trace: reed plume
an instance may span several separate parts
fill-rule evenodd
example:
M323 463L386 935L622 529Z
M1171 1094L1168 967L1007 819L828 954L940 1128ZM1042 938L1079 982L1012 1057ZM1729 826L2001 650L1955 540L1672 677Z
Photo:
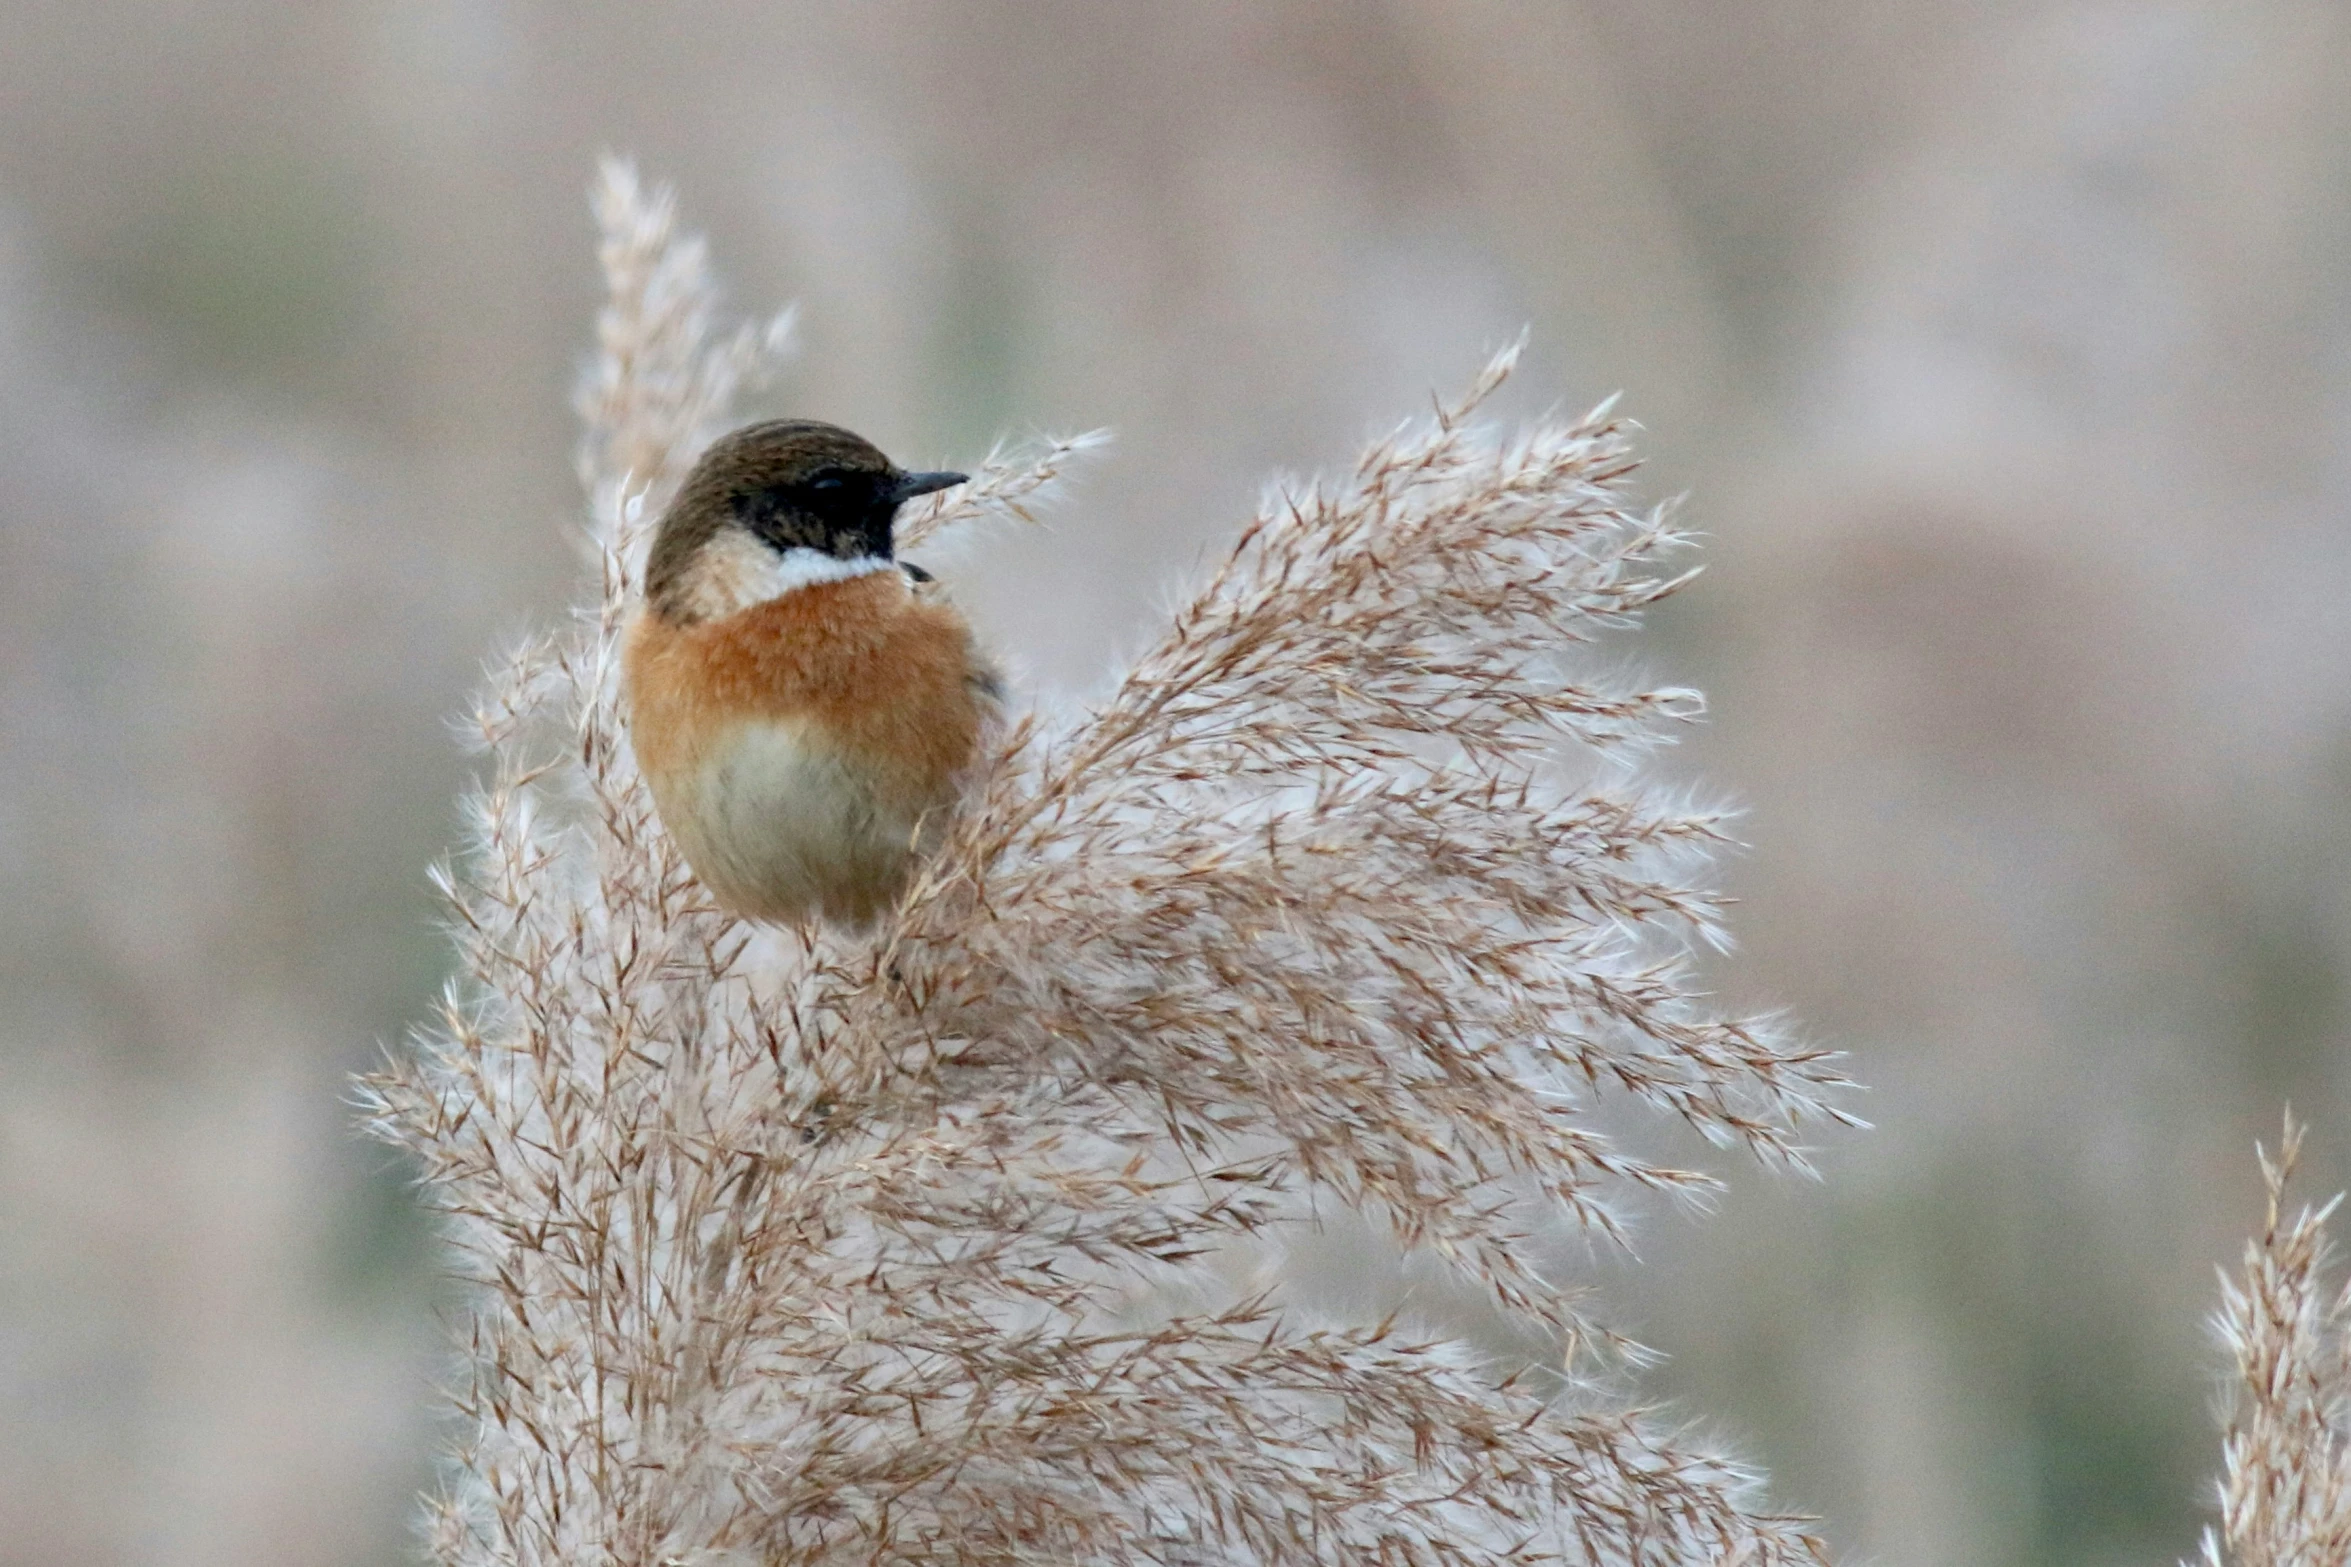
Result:
M2331 1286L2322 1278L2331 1259L2325 1226L2342 1198L2287 1216L2284 1196L2300 1155L2302 1128L2288 1116L2276 1158L2259 1153L2268 1196L2264 1230L2247 1245L2242 1283L2223 1279L2223 1303L2214 1327L2236 1363L2232 1408L2224 1439L2220 1529L2205 1532L2202 1559L2210 1567L2334 1567L2351 1560L2351 1287Z
M1636 460L1608 411L1505 438L1476 417L1512 363L1500 356L1461 398L1375 442L1343 477L1275 493L1097 706L1013 720L904 904L869 935L746 928L711 905L660 828L629 754L615 657L649 519L781 340L781 325L720 335L700 244L678 234L672 202L609 165L595 198L610 296L581 402L598 583L576 627L525 646L491 682L476 717L489 762L470 845L444 878L463 971L433 1031L367 1085L373 1128L415 1154L472 1291L463 1327L455 1480L433 1509L435 1559L448 1563L1814 1563L1823 1552L1797 1521L1758 1510L1747 1473L1630 1407L1614 1374L1623 1348L1566 1283L1574 1236L1620 1237L1629 1195L1704 1193L1713 1178L1650 1157L1597 1123L1643 1107L1774 1164L1801 1166L1804 1125L1842 1118L1834 1062L1695 997L1684 964L1722 912L1703 880L1723 822L1666 796L1624 764L1697 709L1694 693L1591 679L1572 646L1627 623L1683 580L1658 568L1685 541L1626 497ZM1319 1208L1362 1215L1547 1346L1539 1365L1499 1367L1406 1317L1367 1327L1320 1320L1238 1259L1274 1257ZM904 519L905 544L1030 504L1083 443L993 457L969 488Z

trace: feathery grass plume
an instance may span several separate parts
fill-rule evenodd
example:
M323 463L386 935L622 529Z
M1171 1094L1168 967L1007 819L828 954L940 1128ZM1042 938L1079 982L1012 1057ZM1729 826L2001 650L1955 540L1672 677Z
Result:
M608 168L596 203L612 295L583 406L601 582L578 630L528 647L481 704L493 776L474 804L477 838L446 879L464 971L433 1034L368 1085L375 1128L416 1155L475 1290L465 1328L458 1485L436 1508L438 1560L459 1563L1783 1563L1822 1558L1798 1522L1755 1509L1744 1472L1599 1392L1585 1373L1610 1342L1544 1267L1577 1228L1615 1236L1625 1193L1703 1191L1709 1178L1644 1158L1591 1124L1604 1099L1648 1106L1774 1163L1800 1164L1799 1125L1838 1112L1833 1063L1693 999L1681 963L1720 910L1699 884L1720 823L1629 782L1568 785L1563 747L1619 756L1693 711L1695 696L1569 679L1562 644L1628 621L1677 582L1649 568L1678 538L1623 497L1635 460L1606 412L1504 441L1472 418L1510 368L1503 355L1461 400L1375 444L1345 478L1273 499L1095 710L1008 725L939 854L876 933L754 931L714 909L660 830L625 743L614 647L638 572L641 534L767 340L714 337L701 251L623 168ZM1366 1213L1556 1346L1546 1374L1507 1378L1407 1324L1336 1326L1211 1266L1245 1244L1273 1249L1316 1203ZM1076 453L1069 442L988 469L914 531L1018 506Z
M2214 1326L2236 1362L2233 1407L2224 1438L2220 1531L2205 1534L2202 1560L2215 1567L2337 1567L2351 1559L2351 1287L2330 1287L2320 1278L2331 1258L2324 1226L2343 1198L2286 1217L2285 1192L2299 1159L2303 1129L2288 1115L2276 1159L2259 1151L2268 1196L2264 1231L2247 1245L2243 1284L2223 1278L2223 1303Z

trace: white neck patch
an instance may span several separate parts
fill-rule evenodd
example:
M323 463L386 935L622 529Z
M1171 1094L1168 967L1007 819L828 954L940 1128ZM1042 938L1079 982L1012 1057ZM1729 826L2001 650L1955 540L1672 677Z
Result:
M806 547L795 547L779 555L768 551L772 588L764 597L776 597L800 587L841 581L894 569L894 562L876 555L844 559Z
M779 553L742 530L727 529L704 546L691 567L682 597L693 617L714 620L783 596L799 588L842 581L895 569L895 562L874 555L845 559L802 546Z

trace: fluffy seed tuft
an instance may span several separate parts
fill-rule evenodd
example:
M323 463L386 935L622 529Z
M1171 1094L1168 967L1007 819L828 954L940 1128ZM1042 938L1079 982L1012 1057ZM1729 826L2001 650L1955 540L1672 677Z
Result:
M1576 1234L1619 1236L1628 1194L1703 1192L1712 1182L1603 1133L1595 1117L1644 1107L1774 1163L1800 1164L1803 1123L1841 1119L1835 1063L1759 1020L1719 1017L1693 997L1683 963L1722 912L1701 881L1723 823L1640 782L1624 763L1695 711L1694 695L1583 679L1570 646L1630 622L1682 579L1657 568L1681 542L1665 514L1628 508L1634 457L1608 410L1505 439L1477 419L1513 357L1498 356L1466 396L1376 442L1345 476L1274 496L1098 708L1070 722L1015 722L936 859L874 937L751 930L714 909L660 829L627 747L614 655L650 516L782 338L780 325L718 336L700 242L677 233L672 199L610 165L595 199L611 296L580 399L599 582L576 631L529 643L493 682L476 715L494 774L472 804L474 839L445 877L464 973L433 1031L368 1085L374 1129L414 1153L469 1278L456 1488L436 1506L435 1559L449 1564L986 1563L1796 1563L1823 1559L1798 1522L1754 1509L1747 1476L1604 1391L1619 1348L1558 1277ZM1275 1256L1317 1208L1350 1210L1548 1350L1510 1379L1424 1326L1323 1323L1237 1259ZM1085 443L991 464L911 532L1023 507Z
M2223 1448L2223 1474L2218 1489L2223 1523L2203 1540L2202 1560L2209 1567L2334 1567L2351 1559L2351 1289L2330 1288L2322 1279L2331 1259L2324 1227L2342 1198L2287 1216L2284 1196L2300 1156L2302 1128L2288 1115L2276 1159L2259 1152L2268 1198L2265 1228L2247 1247L2242 1284L2223 1277L2223 1303L2214 1330L2233 1357L2237 1374Z

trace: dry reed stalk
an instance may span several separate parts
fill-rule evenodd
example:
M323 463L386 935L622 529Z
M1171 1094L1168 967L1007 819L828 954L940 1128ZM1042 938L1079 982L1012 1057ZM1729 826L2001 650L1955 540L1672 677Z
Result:
M2233 1408L2224 1437L2220 1530L2205 1533L2202 1559L2213 1567L2340 1567L2351 1560L2351 1288L2330 1288L2321 1278L2330 1259L2325 1226L2342 1197L2286 1218L2285 1191L2299 1159L2303 1128L2287 1117L2277 1158L2260 1153L2268 1200L2264 1231L2247 1245L2243 1284L2223 1277L2223 1303L2214 1327L2236 1362Z
M701 251L618 165L596 197L611 295L582 406L601 582L578 630L529 645L491 685L478 721L495 773L474 804L476 839L446 881L464 970L435 1032L368 1085L375 1129L416 1154L474 1292L465 1329L457 1483L434 1512L444 1563L1814 1562L1821 1548L1795 1521L1753 1510L1745 1473L1606 1396L1585 1375L1612 1343L1540 1263L1563 1234L1617 1235L1626 1192L1703 1193L1710 1178L1645 1159L1593 1127L1602 1100L1646 1105L1774 1163L1801 1165L1799 1123L1842 1116L1834 1064L1756 1021L1713 1017L1690 993L1683 960L1720 911L1700 884L1721 823L1632 780L1568 786L1563 748L1621 758L1695 710L1695 695L1570 679L1563 645L1625 623L1676 585L1648 568L1682 540L1624 498L1634 459L1607 413L1501 440L1472 417L1510 369L1504 354L1463 399L1373 445L1347 477L1273 499L1102 704L1074 720L1019 719L904 907L871 937L749 930L713 909L658 826L626 744L614 652L649 519L778 332L715 339ZM1463 1351L1403 1327L1338 1328L1218 1282L1210 1263L1246 1239L1272 1246L1314 1201L1368 1213L1558 1347L1545 1374L1501 1380ZM960 496L908 520L910 538L1023 505L1083 444L1062 442L1020 463L997 458Z

